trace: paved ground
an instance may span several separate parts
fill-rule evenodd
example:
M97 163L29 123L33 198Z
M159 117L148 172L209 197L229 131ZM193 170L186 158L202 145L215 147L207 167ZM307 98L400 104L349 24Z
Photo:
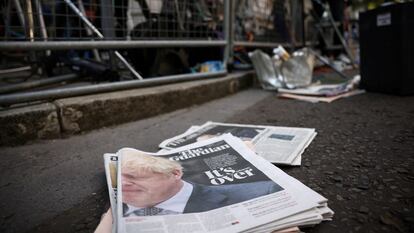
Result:
M89 232L96 227L99 217L103 212L107 200L102 154L109 152L114 152L123 147L133 147L148 151L156 151L158 145L163 139L171 137L182 132L193 124L201 124L208 120L225 121L230 117L243 111L272 94L258 89L251 89L224 98L201 105L143 120L103 129L65 139L42 141L28 145L8 148L0 147L1 160L0 167L0 232L83 232ZM39 224L43 225L36 230L32 229Z
M95 227L107 203L102 167L100 159L103 152L111 152L123 146L132 146L146 150L155 150L157 144L163 139L178 133L191 124L199 124L209 119L228 122L317 128L318 135L303 155L302 166L293 168L283 167L282 169L329 199L329 206L336 212L333 222L326 222L303 231L325 233L340 232L414 232L414 186L414 97L400 97L370 93L336 101L330 104L312 104L298 101L277 99L272 93L255 90L251 90L194 108L183 110L162 116L98 131L68 139L16 148L5 148L1 155L6 160L1 165L1 191L2 209L13 205L27 215L28 220L31 216L24 206L32 201L41 200L40 194L46 194L41 202L33 207L52 211L38 228L19 226L13 228L33 232L91 232ZM0 232L11 232L10 224L16 222L20 212L3 211ZM57 215L51 208L58 206L58 202L62 202L66 211ZM38 167L38 173L34 174L34 169L24 173L24 168ZM236 107L233 111L229 108L234 103ZM48 186L48 182L53 182L54 188ZM40 189L39 193L33 192L36 188ZM53 158L49 163L44 161ZM5 177L11 180L8 184ZM85 185L93 184L92 188Z
M321 224L316 227L304 230L308 232L332 233L337 232L414 232L414 165L414 97L400 97L368 93L328 104L312 104L296 101L278 99L270 97L262 101L257 105L238 115L228 121L253 124L262 124L311 127L317 129L318 135L305 152L303 158L303 165L299 168L283 168L286 172L320 193L329 199L329 205L335 212L334 221Z

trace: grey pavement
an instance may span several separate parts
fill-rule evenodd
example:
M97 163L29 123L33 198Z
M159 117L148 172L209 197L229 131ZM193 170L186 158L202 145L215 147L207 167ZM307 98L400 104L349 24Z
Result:
M316 128L318 135L303 154L302 167L280 167L286 172L329 199L329 206L336 212L333 221L320 224L314 227L302 229L306 232L325 233L359 232L364 233L414 232L414 96L403 97L373 93L368 93L339 100L329 104L325 103L313 104L299 101L276 98L274 93L253 89L204 104L151 118L95 131L65 139L38 142L34 144L11 148L1 148L2 157L0 195L2 214L0 232L93 232L108 203L104 180L102 154L106 152L114 152L120 148L127 146L149 151L155 151L159 142L183 131L193 124L201 124L208 120L253 124Z
M92 205L88 200L94 197L104 198L105 183L102 154L110 152L114 152L123 147L132 147L148 151L156 151L158 145L162 140L173 136L184 131L190 126L196 124L201 124L209 120L216 121L225 121L229 118L239 114L264 99L275 94L258 89L249 89L233 95L197 106L142 120L102 129L64 139L49 140L39 141L30 145L0 148L2 161L0 165L0 196L2 213L0 232L19 232L32 231L36 225L56 223L60 222L52 220L66 211L70 211L77 208L82 211L82 203L85 201ZM70 228L59 226L54 230L47 226L47 230L38 230L38 232L46 231L74 231ZM88 210L96 212L97 217L101 214L102 208L90 210L90 205ZM80 219L83 215L75 212L74 216ZM88 231L94 228L96 223L90 224ZM75 225L75 229L80 227Z

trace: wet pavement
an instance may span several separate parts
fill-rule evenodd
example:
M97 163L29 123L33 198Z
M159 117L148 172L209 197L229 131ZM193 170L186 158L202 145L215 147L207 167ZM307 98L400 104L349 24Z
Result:
M302 229L306 232L322 233L343 232L414 232L414 170L414 97L402 97L372 93L368 93L339 100L329 104L324 103L314 104L294 100L278 99L275 94L266 92L263 96L249 106L243 107L224 116L227 107L222 108L222 112L212 109L208 104L200 105L198 117L187 115L191 110L182 110L174 119L184 119L175 127L169 121L171 115L151 119L140 127L146 128L146 135L155 134L151 138L154 142L140 142L144 137L137 137L135 145L130 138L125 145L116 140L112 146L103 146L102 150L108 150L127 145L146 150L155 150L157 144L163 139L178 133L193 124L201 124L211 116L211 120L238 123L285 126L315 128L318 134L303 154L302 167L280 167L286 172L329 199L329 207L335 211L334 221L324 222L316 227ZM101 215L108 206L108 199L104 185L104 176L101 169L97 169L93 183L97 183L96 187L70 208L30 230L30 232L91 232L96 226ZM121 125L106 130L126 138L135 136L130 130L131 125ZM7 229L8 221L16 216L2 216L2 232ZM89 146L95 146L91 137ZM240 106L243 102L233 102ZM170 128L162 128L168 123ZM85 137L96 132L77 137ZM264 92L257 90L256 94Z

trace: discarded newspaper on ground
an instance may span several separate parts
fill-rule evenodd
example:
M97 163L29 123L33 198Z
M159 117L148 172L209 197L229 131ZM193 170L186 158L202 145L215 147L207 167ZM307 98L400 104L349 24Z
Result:
M190 129L184 133L164 141L159 145L160 148L169 149L173 149L208 138L221 135L226 133L230 133L246 142L258 155L275 164L292 165L296 165L297 166L301 164L301 155L314 138L316 135L315 129L309 128L285 127L238 124L233 124L213 122L207 122L201 126Z
M251 59L255 69L259 81L263 89L268 90L276 90L279 97L301 100L315 103L318 102L331 102L338 99L364 93L364 91L356 89L360 80L360 76L358 75L351 79L328 61L310 49L306 48L296 51L291 55L282 47L280 46L274 50L274 56L272 57L260 50L256 50L248 54ZM337 84L322 85L316 82L312 83L312 74L315 61L315 56L324 63L328 65L343 77L348 78L344 83Z
M307 87L294 89L290 89L278 88L278 96L282 98L288 98L306 101L311 102L325 102L329 103L335 100L342 98L348 97L359 94L365 93L365 90L356 89L360 81L360 75L356 75L351 79L347 81L337 84L313 84Z
M240 139L228 134L209 139L165 152L149 153L129 148L123 148L115 154L105 154L105 169L108 181L108 186L114 218L114 232L238 232L270 232L291 227L315 225L332 218L333 212L327 207L327 199L322 196L262 158L253 153ZM283 232L295 232L294 228Z

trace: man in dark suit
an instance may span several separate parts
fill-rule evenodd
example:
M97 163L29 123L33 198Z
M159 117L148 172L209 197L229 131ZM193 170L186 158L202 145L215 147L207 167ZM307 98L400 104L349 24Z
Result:
M128 149L123 152L121 164L123 212L124 217L135 216L162 215L199 212L206 211L230 205L273 193L282 190L280 186L271 181L263 181L239 184L233 184L217 186L209 186L192 183L182 180L182 167L178 162L159 157L154 157L132 149Z
M193 190L189 199L184 209L184 213L190 213L197 212L206 211L234 204L255 198L277 192L283 189L278 185L272 181L258 181L260 182L255 182L239 184L234 184L218 186L210 186L195 184L193 184Z

